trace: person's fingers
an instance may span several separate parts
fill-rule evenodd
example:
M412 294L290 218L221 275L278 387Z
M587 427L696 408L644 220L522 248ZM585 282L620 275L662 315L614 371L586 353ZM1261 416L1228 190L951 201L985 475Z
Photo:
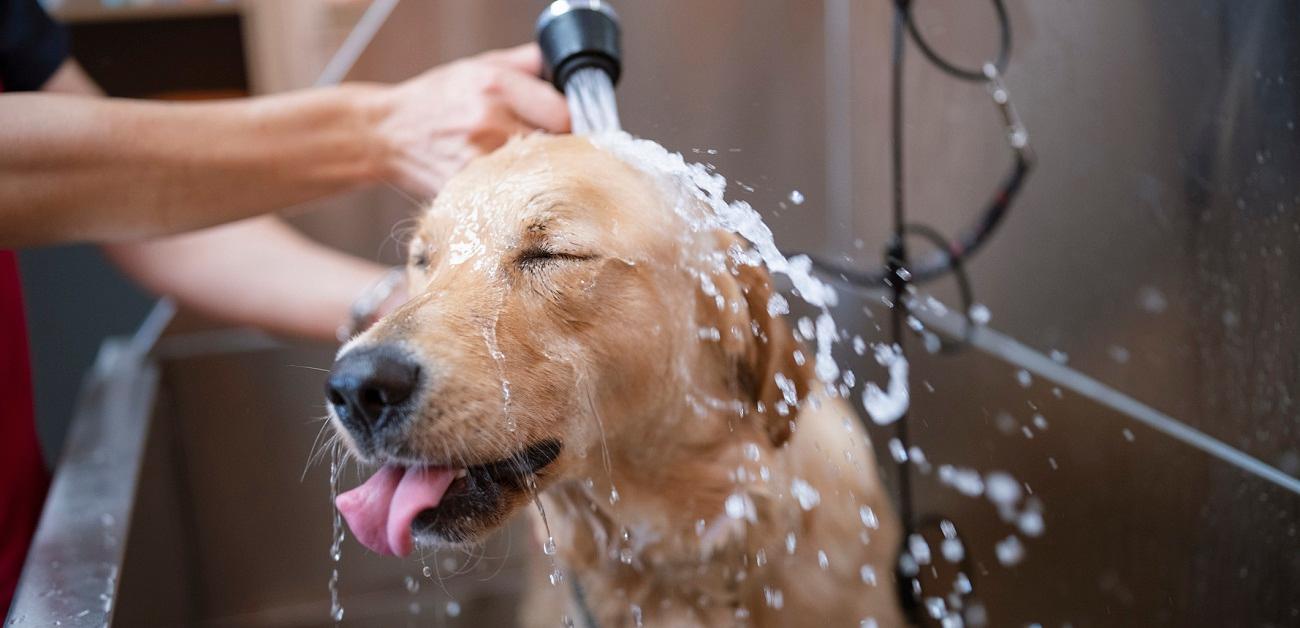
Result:
M535 43L527 43L515 47L490 51L480 55L479 58L490 63L501 65L534 76L540 76L542 69L542 58L540 47Z
M523 73L506 71L501 73L499 80L503 96L506 103L520 119L533 126L554 133L568 132L570 128L570 117L566 99L549 83L533 76Z
M537 127L520 118L507 105L499 104L493 108L488 120L469 139L469 143L477 152L473 157L491 152L503 145L512 137L519 135L526 135L536 131Z

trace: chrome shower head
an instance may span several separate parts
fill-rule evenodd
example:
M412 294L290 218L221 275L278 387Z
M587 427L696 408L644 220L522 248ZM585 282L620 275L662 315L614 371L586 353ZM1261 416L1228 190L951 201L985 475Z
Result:
M535 34L543 54L546 77L562 92L573 73L586 67L596 67L608 74L612 83L617 83L621 73L620 27L617 15L609 3L602 0L554 0L539 17Z

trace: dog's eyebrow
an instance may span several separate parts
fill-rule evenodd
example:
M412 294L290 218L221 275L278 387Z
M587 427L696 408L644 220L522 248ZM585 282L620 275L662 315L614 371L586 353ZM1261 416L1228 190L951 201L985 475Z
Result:
M525 224L525 233L529 235L544 235L550 231L556 224L562 220L563 204L559 202L553 202L535 212L527 220Z
M535 218L529 220L524 230L530 234L545 234L555 219L549 215Z

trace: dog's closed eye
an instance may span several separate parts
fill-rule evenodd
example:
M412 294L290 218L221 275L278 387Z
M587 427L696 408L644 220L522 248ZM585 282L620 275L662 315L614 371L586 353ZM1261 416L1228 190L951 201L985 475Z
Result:
M559 251L538 247L522 250L516 259L517 266L526 270L537 270L551 264L584 261L594 259L593 255Z

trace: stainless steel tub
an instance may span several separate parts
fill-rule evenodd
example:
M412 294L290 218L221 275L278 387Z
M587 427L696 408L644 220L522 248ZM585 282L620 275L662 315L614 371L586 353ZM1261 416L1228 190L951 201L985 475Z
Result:
M338 568L338 588L347 626L427 625L454 619L473 625L508 625L513 619L526 542L511 538L524 533L511 527L478 554L429 556L405 561L379 559L348 541L337 564L331 559L332 511L329 498L328 459L307 464L319 423L302 409L320 405L312 386L287 387L249 377L261 369L295 380L320 374L294 366L328 364L329 349L287 346L252 332L237 330L174 336L155 342L171 311L164 302L134 338L107 341L81 393L78 410L7 626L332 626L330 576Z

